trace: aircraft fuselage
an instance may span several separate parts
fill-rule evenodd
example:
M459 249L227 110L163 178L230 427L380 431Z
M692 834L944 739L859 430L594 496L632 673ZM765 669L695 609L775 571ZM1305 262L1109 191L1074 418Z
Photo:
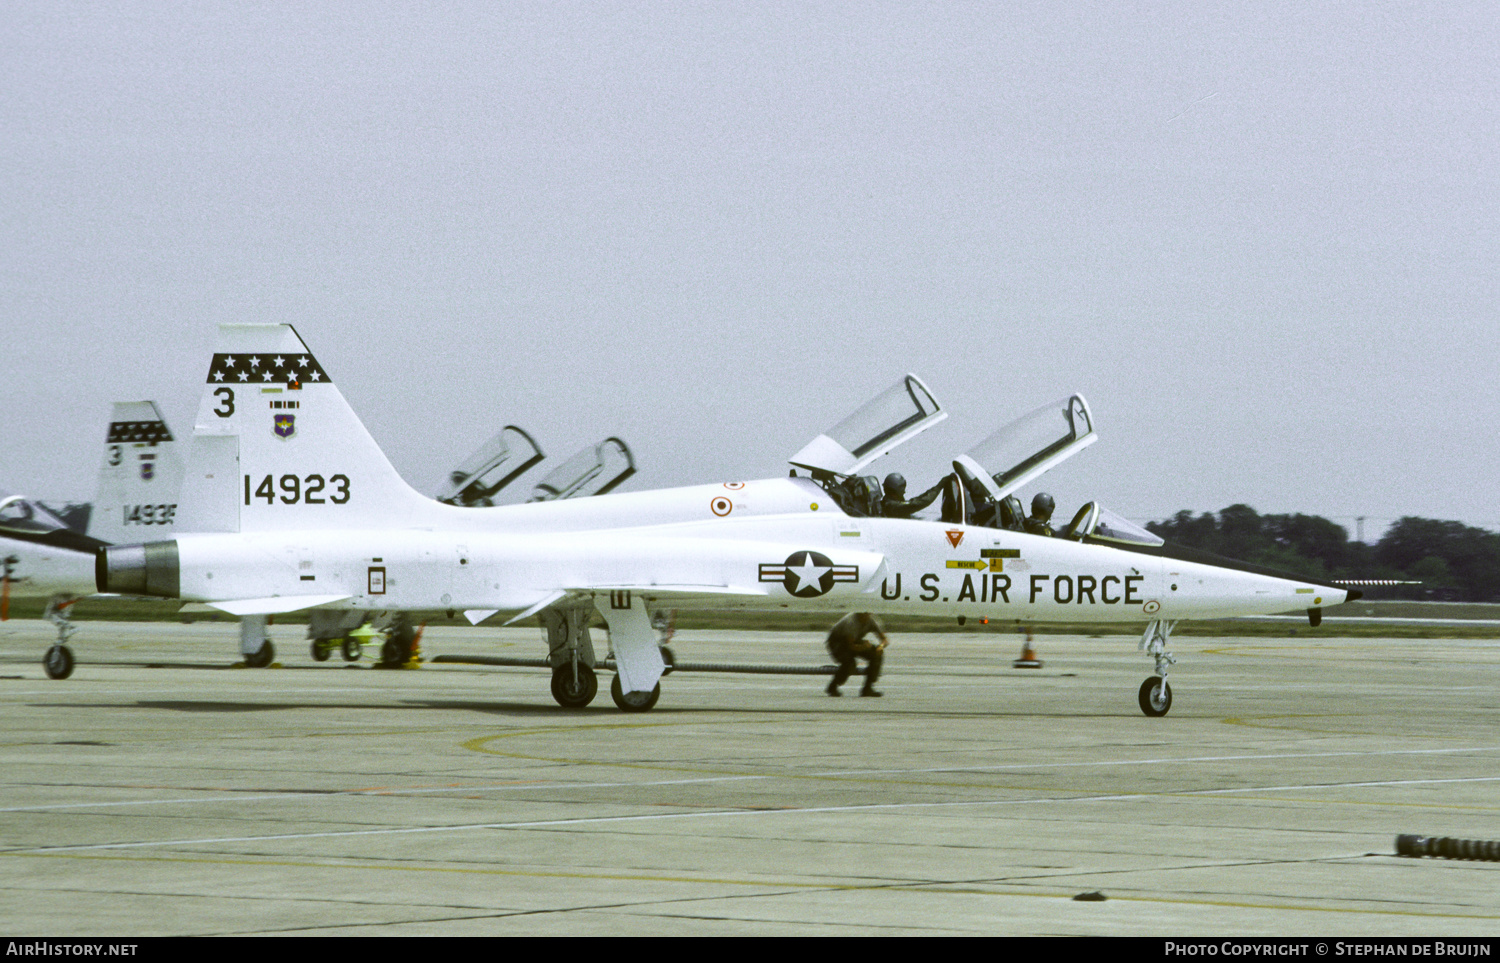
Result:
M776 480L593 498L538 515L537 508L454 509L435 505L434 528L305 530L183 535L172 541L176 557L158 551L153 593L206 602L281 598L281 610L312 606L376 610L525 610L562 587L597 596L631 593L649 605L687 609L703 607L755 610L864 611L930 616L1105 623L1263 614L1335 604L1345 597L1340 589L1121 549L997 529L927 521L851 517L841 512L804 479ZM592 516L617 522L629 507L645 520L702 512L699 520L592 529ZM104 572L110 591L142 591L118 580L133 563L122 557L114 572Z

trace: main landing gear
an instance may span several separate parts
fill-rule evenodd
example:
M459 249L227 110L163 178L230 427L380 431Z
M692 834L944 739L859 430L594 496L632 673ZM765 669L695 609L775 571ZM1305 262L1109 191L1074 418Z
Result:
M1167 682L1168 667L1177 661L1166 649L1170 634L1176 624L1176 620L1154 620L1147 626L1138 649L1153 656L1156 664L1155 675L1146 679L1139 688L1138 699L1141 710L1149 717L1164 717L1172 706L1171 688Z
M44 656L43 663L45 673L50 679L66 679L71 675L74 667L74 658L69 647L59 642L50 647Z
M275 662L275 648L265 631L267 622L266 614L243 616L240 621L240 651L244 666L252 668L267 668Z
M551 684L552 695L558 704L565 708L582 708L590 704L597 694L598 688L598 680L594 669L580 661L558 666L554 669ZM614 685L618 688L618 680Z
M387 638L381 647L381 655L380 666L386 668L397 668L407 665L412 659L417 641L417 632L406 615L401 612L393 616L387 629Z
M75 663L74 656L66 643L76 631L76 626L67 618L66 613L75 600L50 599L43 618L55 625L58 631L57 639L44 655L43 662L44 671L49 678L61 680L67 678L72 674Z
M627 691L620 673L644 685L668 671L673 659L671 651L658 641L664 625L670 631L670 621L659 616L654 621L637 599L633 601L628 593L617 593L605 618L609 625L616 672L610 686L612 698L618 708L627 712L645 712L657 705L661 692L660 682L654 682L650 690ZM599 682L595 667L598 663L590 634L589 621L595 610L591 602L544 608L538 615L546 635L552 669L551 691L556 702L564 708L577 709L589 705L598 694ZM656 672L651 673L651 662L659 658Z

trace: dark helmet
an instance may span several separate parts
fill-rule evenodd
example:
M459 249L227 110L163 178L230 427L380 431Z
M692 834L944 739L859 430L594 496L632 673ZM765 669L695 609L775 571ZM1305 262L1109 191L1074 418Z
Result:
M1031 508L1033 517L1045 520L1051 517L1055 509L1054 499L1048 493L1039 493L1032 499Z
M902 475L898 473L891 473L884 479L884 492L887 497L899 499L904 498L906 487L906 481Z

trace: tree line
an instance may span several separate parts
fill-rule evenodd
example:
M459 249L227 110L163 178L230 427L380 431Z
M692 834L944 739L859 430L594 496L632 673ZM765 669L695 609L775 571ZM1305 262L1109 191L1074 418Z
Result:
M1247 505L1236 504L1215 513L1194 514L1185 510L1164 521L1147 523L1146 528L1168 541L1250 563L1281 569L1319 579L1420 581L1421 585L1361 586L1367 598L1486 602L1500 601L1500 534L1456 522L1408 516L1397 520L1374 545L1350 540L1345 528L1325 518L1301 514L1261 515Z

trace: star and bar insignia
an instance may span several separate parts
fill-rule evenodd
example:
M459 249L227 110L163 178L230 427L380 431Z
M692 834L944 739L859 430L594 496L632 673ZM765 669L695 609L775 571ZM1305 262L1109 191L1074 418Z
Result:
M759 567L759 582L781 582L790 595L800 598L812 598L827 594L837 582L859 582L858 565L835 565L826 555L813 551L792 552L782 564L762 563Z

